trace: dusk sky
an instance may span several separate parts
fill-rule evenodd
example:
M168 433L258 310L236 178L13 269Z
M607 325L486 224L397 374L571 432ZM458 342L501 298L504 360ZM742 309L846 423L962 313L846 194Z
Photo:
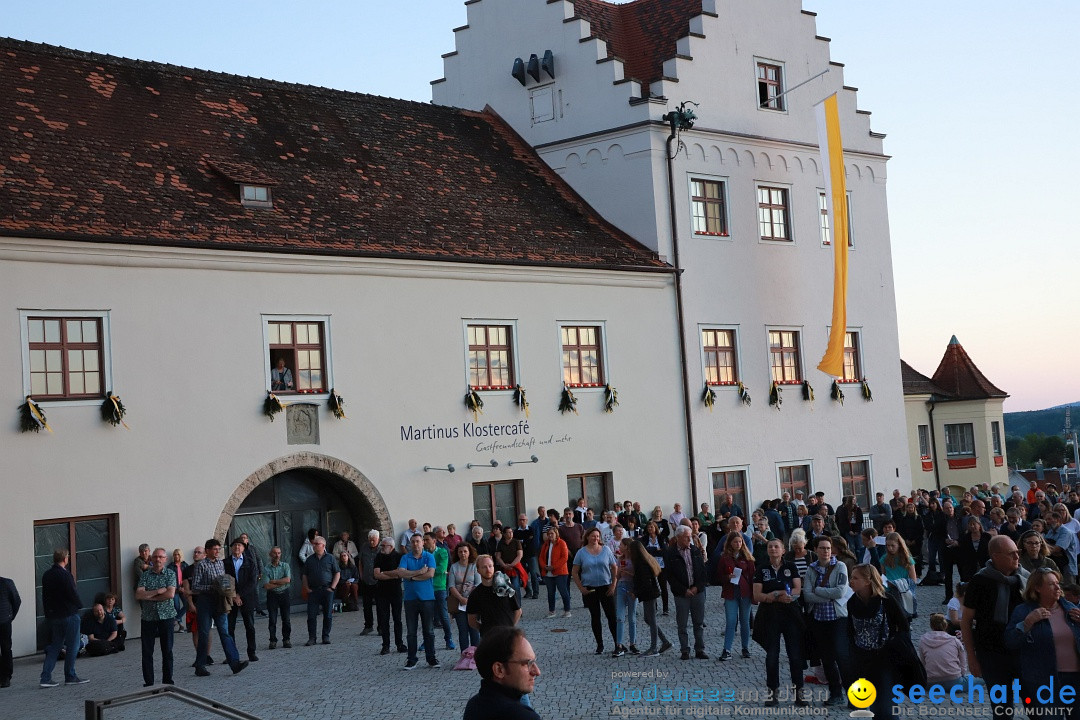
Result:
M872 112L872 128L887 135L889 206L902 357L930 376L954 333L988 379L1010 394L1005 411L1037 409L1080 400L1080 326L1077 322L1078 232L1066 223L1080 157L1074 126L1080 103L1072 83L1075 30L1080 27L1080 3L1070 0L1037 0L1022 3L991 0L872 2L865 0L804 0L804 8L818 13L817 33L831 38L832 60L845 64L844 84L859 87L858 107ZM454 50L453 28L466 23L463 0L364 0L321 2L208 3L203 0L165 4L127 0L41 0L37 2L4 2L0 35L128 57L429 102L431 81L443 76L441 54ZM772 3L777 0L719 0Z

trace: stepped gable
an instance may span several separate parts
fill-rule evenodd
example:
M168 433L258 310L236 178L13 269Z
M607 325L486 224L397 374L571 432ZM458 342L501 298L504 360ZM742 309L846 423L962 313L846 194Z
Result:
M677 41L689 34L689 19L703 14L702 0L637 0L622 4L615 4L601 0L570 0L575 4L576 14L590 23L593 34L607 43L608 56L617 58L624 63L624 76L641 82L643 94L647 96L649 85L663 77L663 62L677 56Z
M975 365L955 336L953 336L937 369L932 378L933 383L947 391L955 400L969 400L993 398L1005 398L1009 395L993 385Z
M949 397L949 393L936 385L931 379L920 373L907 363L901 359L901 371L903 391L904 395L923 395L927 394L936 395L942 397Z
M671 271L656 254L600 217L491 110L478 113L421 103L132 60L0 38L0 234L72 240L310 254L617 269ZM240 201L240 183L268 186L273 208L245 208Z

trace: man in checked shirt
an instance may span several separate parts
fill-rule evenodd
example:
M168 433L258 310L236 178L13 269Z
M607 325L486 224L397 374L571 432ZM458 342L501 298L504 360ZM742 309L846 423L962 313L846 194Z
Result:
M224 609L224 599L219 591L217 579L225 575L224 563L220 558L221 542L212 537L204 543L206 557L195 565L191 585L197 611L198 641L196 663L196 676L204 677L210 674L206 669L211 621L217 626L221 645L225 652L228 663L234 674L241 672L249 663L240 661L235 643L229 632L228 625L228 616Z

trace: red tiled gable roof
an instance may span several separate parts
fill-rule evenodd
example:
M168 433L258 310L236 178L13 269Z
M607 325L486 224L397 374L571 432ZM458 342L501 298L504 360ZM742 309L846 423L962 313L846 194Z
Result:
M919 395L930 394L942 397L948 397L949 395L946 391L934 384L931 379L920 373L907 363L901 359L901 370L903 391L905 395Z
M670 270L655 254L601 218L492 111L477 113L412 102L110 57L0 38L0 235L245 250L515 264ZM240 205L239 182L272 185L273 209L248 209Z
M954 335L932 379L934 383L945 390L957 400L997 398L1005 398L1009 395L993 385L975 365Z
M593 34L606 42L609 57L615 56L625 64L625 76L642 82L644 95L648 95L650 83L663 78L663 62L677 55L677 40L689 34L689 19L703 14L702 0L635 0L629 3L615 4L601 0L571 0L575 6L577 15L590 22Z

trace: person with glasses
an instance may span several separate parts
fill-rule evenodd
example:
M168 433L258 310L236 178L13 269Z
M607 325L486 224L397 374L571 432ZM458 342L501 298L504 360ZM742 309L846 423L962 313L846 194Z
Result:
M961 621L961 631L971 674L984 679L987 685L1007 685L1020 673L1015 654L1006 647L1004 640L1005 631L1011 614L1023 601L1023 589L1029 574L1019 565L1020 552L1010 537L999 535L992 538L989 544L990 561L973 576L967 587ZM993 701L993 717L1003 717L1013 711L1009 703Z
M1060 572L1042 566L1030 575L1024 593L1024 603L1013 609L1005 636L1005 645L1019 656L1020 678L1025 697L1032 698L1033 707L1043 710L1042 717L1069 718L1073 711L1073 703L1064 703L1056 691L1050 698L1035 691L1041 686L1053 682L1053 688L1075 687L1080 684L1080 608L1062 597Z
M479 691L467 702L462 720L539 720L540 716L533 708L522 703L522 699L534 691L536 678L541 674L533 648L519 627L497 626L485 634L475 652L474 660L481 679Z
M1049 549L1042 535L1034 530L1030 530L1020 535L1019 547L1021 551L1020 560L1020 566L1030 573L1042 567L1047 567L1059 572L1057 565L1049 556Z

